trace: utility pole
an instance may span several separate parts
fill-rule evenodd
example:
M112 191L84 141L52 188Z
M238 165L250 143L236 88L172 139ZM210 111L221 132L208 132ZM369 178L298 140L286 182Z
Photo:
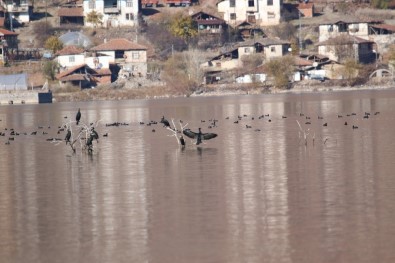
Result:
M301 31L301 13L299 9L298 8L299 22L299 35L298 33L299 41L299 55L301 55L302 47Z

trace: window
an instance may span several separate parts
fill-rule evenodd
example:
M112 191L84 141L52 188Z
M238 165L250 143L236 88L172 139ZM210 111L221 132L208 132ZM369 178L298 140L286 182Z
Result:
M333 32L333 25L328 25L328 32Z
M70 63L75 62L75 56L69 56L69 61Z
M132 51L132 58L135 59L139 59L140 57L140 56L139 52L134 51L133 53Z
M231 13L230 16L230 20L236 20L236 13Z
M90 0L89 3L89 9L95 9L96 7L96 1L94 0Z
M235 7L235 4L236 0L231 0L229 1L230 7Z
M273 0L267 0L267 4L268 6L272 6L273 4Z
M347 32L348 30L348 25L344 23L339 23L338 26L338 31L341 32Z
M276 48L274 47L270 47L270 50L273 54L276 50Z
M248 0L248 7L254 7L255 5L254 4L254 0Z
M244 47L244 53L250 53L250 48L246 47L245 49Z
M133 20L134 18L134 17L133 13L127 13L125 14L126 16L126 20Z
M131 1L126 1L126 7L133 7L133 2Z
M269 18L275 18L275 13L273 12L267 12L268 19Z

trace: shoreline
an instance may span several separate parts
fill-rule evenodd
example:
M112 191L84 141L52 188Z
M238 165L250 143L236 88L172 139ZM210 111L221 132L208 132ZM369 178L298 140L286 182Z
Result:
M101 89L99 88L92 90L84 90L76 92L62 93L53 93L53 102L68 102L91 101L118 100L170 99L172 98L189 97L204 97L225 96L248 95L280 94L323 93L354 91L366 91L370 90L375 91L395 89L395 84L383 84L381 85L365 85L356 87L344 86L335 86L299 85L290 89L281 89L271 88L234 86L235 85L224 85L213 87L206 87L199 91L188 94L172 94L163 89L160 91L156 90L152 93L151 88L124 89L118 90L110 90L106 88Z

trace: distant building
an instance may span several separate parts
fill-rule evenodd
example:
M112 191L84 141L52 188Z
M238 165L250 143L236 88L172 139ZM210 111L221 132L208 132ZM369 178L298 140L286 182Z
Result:
M22 73L20 74L0 75L0 91L11 91L28 90L28 78L26 73Z
M85 18L90 12L95 11L103 16L102 22L104 23L101 25L107 28L113 27L130 26L138 26L139 0L116 0L118 1L110 0L83 0L83 13ZM85 25L93 27L94 25L85 21Z
M62 25L69 24L84 25L84 20L83 7L82 0L72 0L61 6L58 11L59 20L59 24Z
M16 25L30 22L30 18L32 14L32 9L33 7L29 0L2 0L1 2L3 7L12 19L10 22L11 22L11 28L14 24Z
M133 42L126 39L112 39L102 44L97 46L90 49L90 51L97 53L97 56L101 55L105 55L111 58L112 61L121 67L123 71L128 73L132 77L146 77L147 73L147 49L146 47Z
M217 4L218 12L222 14L224 19L227 23L233 27L241 22L245 21L262 26L276 25L280 23L281 18L281 14L282 0L220 0Z

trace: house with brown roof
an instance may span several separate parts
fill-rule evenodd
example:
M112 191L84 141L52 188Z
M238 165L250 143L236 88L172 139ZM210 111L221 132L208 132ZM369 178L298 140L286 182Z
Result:
M245 56L256 55L261 56L263 60L268 60L281 57L287 54L290 43L286 41L281 40L272 38L261 38L261 39L242 42L237 45L238 46L213 58L201 65L201 67L206 73L210 74L213 72L218 72L230 70L243 67L243 60Z
M60 73L56 75L56 79L63 85L69 83L74 86L79 86L81 89L86 88L90 88L96 86L100 84L107 84L111 83L111 73L110 69L106 68L102 69L93 69L85 64L81 64L73 67Z
M122 70L129 73L131 77L146 77L147 73L147 49L146 47L126 39L112 39L90 49L90 51L96 53L96 56L108 56L110 59L110 63L114 63L120 66Z
M58 11L59 20L59 24L62 25L69 24L84 25L84 18L82 0L72 0L74 1L69 1L65 4L60 7Z
M191 16L192 20L196 22L197 28L199 33L202 34L219 34L223 33L226 28L227 24L224 20L220 18L202 11L201 11L197 13L196 13Z
M61 68L68 68L83 64L85 63L85 55L84 50L75 46L71 45L72 46L66 46L55 54L56 55L56 59Z
M317 43L318 48L318 52L320 55L327 56L331 60L342 63L347 59L354 59L360 63L372 63L377 58L373 48L375 44L373 41L363 39L355 36L347 35L341 35L336 37Z

